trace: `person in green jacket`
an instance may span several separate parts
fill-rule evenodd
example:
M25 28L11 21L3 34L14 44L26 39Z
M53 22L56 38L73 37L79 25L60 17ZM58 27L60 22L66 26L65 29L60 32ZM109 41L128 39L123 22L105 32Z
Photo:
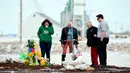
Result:
M42 24L38 30L37 34L39 38L40 42L39 45L40 45L42 57L44 58L44 57L46 53L46 58L48 58L49 59L49 63L50 61L50 54L52 42L52 37L50 36L54 34L54 29L51 22L47 19L45 19L42 23Z

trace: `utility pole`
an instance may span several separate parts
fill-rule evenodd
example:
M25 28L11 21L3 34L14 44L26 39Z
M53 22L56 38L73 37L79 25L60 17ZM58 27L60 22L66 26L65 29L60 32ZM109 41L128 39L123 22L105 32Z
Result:
M22 44L22 0L20 0L20 44Z
M121 30L121 35L123 35L123 28L124 30L123 25L122 23Z

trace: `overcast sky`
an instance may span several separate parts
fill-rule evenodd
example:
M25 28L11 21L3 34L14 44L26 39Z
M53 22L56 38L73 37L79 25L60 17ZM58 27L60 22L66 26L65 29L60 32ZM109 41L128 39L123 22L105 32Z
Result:
M130 29L129 27L130 25L130 0L86 0L86 4L85 9L86 10L88 15L90 15L92 21L94 25L98 25L95 15L100 13L104 14L105 19L108 23L110 27L111 30L121 32L120 28L121 28L122 24L124 28L124 32L126 29ZM47 15L51 17L55 20L59 22L60 22L60 12L63 11L67 0L37 0L40 5L37 4L35 0L23 0L23 21L30 15L35 12L43 12ZM15 35L17 32L17 31L19 23L19 1L21 0L0 0L1 1L0 4L0 31L3 31L4 34L14 33Z

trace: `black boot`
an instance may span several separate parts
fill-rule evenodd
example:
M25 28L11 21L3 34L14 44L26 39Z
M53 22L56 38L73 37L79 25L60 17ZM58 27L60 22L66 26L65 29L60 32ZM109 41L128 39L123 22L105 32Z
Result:
M66 60L65 59L66 55L63 55L62 53L62 62ZM63 62L62 65L63 67Z
M62 62L66 60L65 59L66 55L63 55L62 53Z

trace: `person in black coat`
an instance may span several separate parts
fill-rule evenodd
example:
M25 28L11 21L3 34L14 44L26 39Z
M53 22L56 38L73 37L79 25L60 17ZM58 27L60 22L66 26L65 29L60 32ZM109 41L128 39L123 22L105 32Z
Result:
M98 45L97 32L98 28L93 26L91 22L92 21L88 21L87 26L88 27L87 32L86 39L87 37L87 46L91 48L91 59L92 65L90 66L94 66L92 67L97 66L98 66L98 58L97 45Z
M69 53L72 53L72 41L74 41L74 46L75 44L77 48L78 42L78 36L77 29L73 27L72 26L72 21L69 21L68 24L68 26L63 28L61 34L61 40L60 38L61 45L63 49L62 58L62 62L65 61L66 53L68 45L69 47Z

